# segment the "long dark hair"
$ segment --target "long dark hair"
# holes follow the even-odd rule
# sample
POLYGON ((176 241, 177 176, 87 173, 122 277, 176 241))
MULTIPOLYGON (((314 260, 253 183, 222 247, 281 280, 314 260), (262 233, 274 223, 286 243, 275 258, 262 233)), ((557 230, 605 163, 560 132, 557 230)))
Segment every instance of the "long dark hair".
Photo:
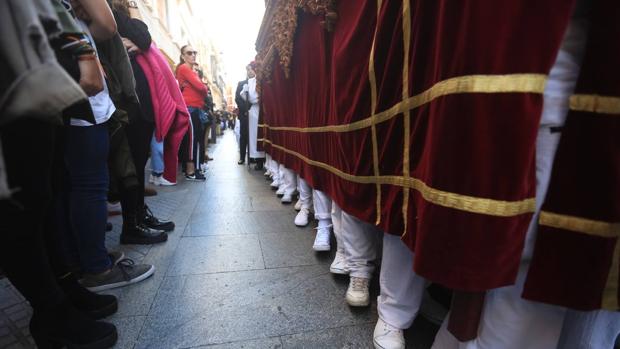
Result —
POLYGON ((189 46, 191 45, 187 44, 181 47, 181 51, 179 59, 179 62, 176 67, 175 72, 176 72, 181 65, 185 63, 184 59, 183 58, 184 50, 189 46))

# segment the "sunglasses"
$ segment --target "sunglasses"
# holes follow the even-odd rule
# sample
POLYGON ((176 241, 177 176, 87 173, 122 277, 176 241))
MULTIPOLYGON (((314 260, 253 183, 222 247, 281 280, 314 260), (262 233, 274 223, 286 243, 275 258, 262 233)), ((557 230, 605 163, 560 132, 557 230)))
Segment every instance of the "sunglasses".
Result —
POLYGON ((188 55, 195 55, 193 56, 197 55, 198 52, 196 51, 187 51, 183 54, 188 55))

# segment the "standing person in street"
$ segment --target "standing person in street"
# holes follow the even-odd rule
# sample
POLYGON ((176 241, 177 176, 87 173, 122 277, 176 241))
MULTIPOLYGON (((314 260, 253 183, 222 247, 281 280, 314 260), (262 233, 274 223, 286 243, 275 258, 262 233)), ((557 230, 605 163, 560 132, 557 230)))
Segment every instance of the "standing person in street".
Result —
MULTIPOLYGON (((238 107, 239 136, 239 159, 238 164, 242 166, 245 162, 249 136, 248 131, 248 113, 251 106, 241 95, 241 93, 244 87, 248 82, 248 77, 246 79, 238 82, 237 88, 235 94, 235 101, 238 107)), ((249 65, 245 68, 247 69, 249 78, 249 72, 250 68, 249 65)))
MULTIPOLYGON (((155 127, 151 92, 144 72, 135 57, 150 49, 152 40, 146 24, 138 19, 130 17, 130 6, 128 0, 113 0, 113 12, 122 41, 127 51, 136 84, 135 88, 136 94, 139 99, 139 108, 131 108, 130 120, 126 128, 127 139, 136 170, 138 182, 136 196, 138 201, 134 203, 137 212, 133 226, 140 226, 156 230, 160 230, 168 232, 174 230, 174 223, 155 217, 144 201, 145 191, 145 168, 149 155, 152 137, 155 127)), ((160 242, 164 240, 162 233, 147 232, 147 234, 138 234, 133 240, 142 243, 160 242)))
POLYGON ((259 115, 259 97, 256 88, 256 74, 254 68, 254 61, 247 66, 248 79, 247 82, 242 89, 241 95, 244 100, 248 102, 249 111, 248 112, 248 128, 250 157, 256 160, 255 170, 262 170, 265 157, 264 151, 258 151, 257 148, 258 123, 259 115))
POLYGON ((181 48, 180 62, 176 70, 176 76, 190 115, 190 128, 184 139, 182 147, 183 159, 185 166, 186 179, 203 181, 206 179, 200 169, 200 165, 203 161, 205 143, 203 145, 204 133, 200 119, 201 108, 204 106, 204 100, 208 94, 208 89, 194 70, 194 65, 196 62, 197 51, 190 45, 186 45, 181 48))

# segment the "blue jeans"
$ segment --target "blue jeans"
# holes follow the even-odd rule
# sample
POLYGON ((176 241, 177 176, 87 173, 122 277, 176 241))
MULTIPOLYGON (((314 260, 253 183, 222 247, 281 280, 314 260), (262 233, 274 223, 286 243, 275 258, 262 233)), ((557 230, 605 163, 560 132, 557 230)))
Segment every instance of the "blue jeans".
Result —
POLYGON ((584 312, 582 311, 568 310, 564 322, 558 346, 558 349, 613 349, 617 338, 620 333, 620 313, 616 312, 603 310, 584 312))
POLYGON ((67 127, 64 158, 66 167, 69 173, 68 204, 70 228, 64 230, 73 235, 67 238, 74 241, 73 250, 68 246, 67 257, 72 265, 80 265, 83 272, 93 274, 100 273, 112 267, 105 244, 105 229, 107 218, 107 197, 109 185, 108 159, 109 147, 109 137, 107 124, 86 127, 72 126, 67 127))
POLYGON ((152 174, 157 176, 161 176, 164 171, 164 161, 163 157, 164 147, 163 141, 158 143, 154 134, 151 141, 151 164, 152 174))

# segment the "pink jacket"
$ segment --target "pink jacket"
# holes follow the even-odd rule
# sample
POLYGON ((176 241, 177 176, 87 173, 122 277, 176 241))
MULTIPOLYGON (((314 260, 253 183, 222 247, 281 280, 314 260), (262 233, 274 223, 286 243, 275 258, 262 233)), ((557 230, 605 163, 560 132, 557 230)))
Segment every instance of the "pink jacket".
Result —
POLYGON ((157 141, 161 142, 168 134, 173 123, 177 119, 183 123, 185 127, 189 126, 189 113, 176 79, 168 64, 166 59, 153 42, 150 49, 137 56, 136 61, 142 68, 148 81, 149 87, 151 92, 155 123, 156 128, 155 135, 157 141))

